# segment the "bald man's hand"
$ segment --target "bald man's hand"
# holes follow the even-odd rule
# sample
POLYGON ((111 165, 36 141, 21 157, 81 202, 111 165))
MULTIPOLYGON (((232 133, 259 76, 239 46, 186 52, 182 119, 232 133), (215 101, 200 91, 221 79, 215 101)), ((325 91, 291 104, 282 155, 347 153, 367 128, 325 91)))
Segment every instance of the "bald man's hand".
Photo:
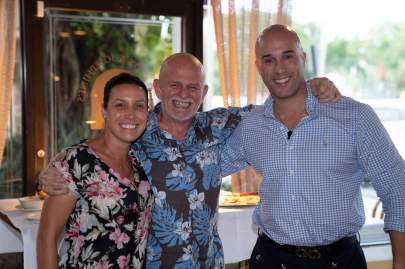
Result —
POLYGON ((319 102, 336 102, 340 100, 341 98, 341 94, 332 81, 325 77, 319 77, 309 80, 314 96, 318 97, 319 102))
POLYGON ((63 179, 63 174, 53 167, 50 167, 40 172, 38 181, 41 189, 46 193, 51 196, 66 194, 70 191, 69 190, 67 182, 63 179))

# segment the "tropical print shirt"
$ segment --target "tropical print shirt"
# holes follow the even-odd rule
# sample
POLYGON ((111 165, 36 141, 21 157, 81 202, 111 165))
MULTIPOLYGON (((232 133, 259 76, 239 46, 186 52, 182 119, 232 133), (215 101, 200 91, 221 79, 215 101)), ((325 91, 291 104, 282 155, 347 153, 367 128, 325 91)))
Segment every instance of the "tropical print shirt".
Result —
POLYGON ((122 177, 100 159, 95 152, 90 149, 87 144, 83 143, 66 148, 61 151, 50 164, 64 174, 69 184, 69 188, 77 198, 75 207, 67 222, 60 252, 61 253, 59 268, 144 268, 147 238, 150 226, 153 195, 145 174, 133 155, 131 154, 134 173, 133 179, 122 177))
POLYGON ((132 147, 147 175, 155 197, 155 203, 152 213, 152 222, 151 231, 148 239, 146 268, 224 268, 222 245, 217 230, 218 202, 221 180, 219 161, 221 151, 225 141, 230 135, 241 119, 241 112, 247 111, 252 107, 226 109, 222 108, 196 114, 184 140, 180 141, 164 130, 159 129, 157 115, 160 110, 160 105, 156 105, 154 112, 149 114, 148 126, 144 134, 132 147))

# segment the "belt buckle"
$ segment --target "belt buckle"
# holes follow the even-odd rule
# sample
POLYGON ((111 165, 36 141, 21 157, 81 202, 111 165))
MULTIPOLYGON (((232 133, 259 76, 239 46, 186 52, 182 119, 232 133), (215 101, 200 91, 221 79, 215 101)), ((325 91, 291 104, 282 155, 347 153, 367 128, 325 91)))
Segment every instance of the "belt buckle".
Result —
POLYGON ((302 248, 297 248, 295 252, 296 256, 300 258, 304 258, 314 260, 318 260, 321 258, 321 254, 319 250, 318 249, 302 248))

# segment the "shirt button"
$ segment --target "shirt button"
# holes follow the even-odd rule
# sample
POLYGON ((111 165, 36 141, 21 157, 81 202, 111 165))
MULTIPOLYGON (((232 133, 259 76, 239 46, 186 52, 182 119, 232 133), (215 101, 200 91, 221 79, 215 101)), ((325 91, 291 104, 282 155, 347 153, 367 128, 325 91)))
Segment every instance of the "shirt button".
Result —
POLYGON ((290 170, 289 173, 292 177, 294 174, 294 170, 290 170))
POLYGON ((299 224, 299 220, 295 220, 295 224, 298 225, 299 224))
POLYGON ((296 196, 294 195, 293 194, 291 198, 293 199, 291 200, 296 200, 296 196))
POLYGON ((294 149, 294 146, 290 146, 289 149, 292 150, 294 149))

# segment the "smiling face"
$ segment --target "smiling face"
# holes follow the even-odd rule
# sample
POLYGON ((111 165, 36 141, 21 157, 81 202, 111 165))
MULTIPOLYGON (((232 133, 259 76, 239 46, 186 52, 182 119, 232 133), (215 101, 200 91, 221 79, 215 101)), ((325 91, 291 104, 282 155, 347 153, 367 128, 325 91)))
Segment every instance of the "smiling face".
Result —
POLYGON ((183 53, 181 54, 176 54, 168 58, 162 65, 159 76, 159 80, 154 80, 154 87, 157 95, 161 102, 161 108, 162 120, 166 123, 174 123, 187 125, 191 123, 192 119, 198 110, 206 94, 208 89, 207 85, 204 85, 204 71, 201 63, 194 57, 188 54, 183 53))
POLYGON ((273 25, 263 31, 259 37, 256 44, 256 65, 265 85, 266 85, 274 99, 285 99, 293 97, 301 90, 305 89, 304 69, 306 56, 302 49, 298 36, 294 32, 283 26, 279 25, 273 25))
POLYGON ((104 131, 105 135, 125 143, 131 143, 139 137, 141 136, 146 126, 148 114, 147 97, 144 89, 135 84, 120 84, 113 87, 112 89, 105 108, 103 108, 103 112, 105 120, 105 127, 104 131))

